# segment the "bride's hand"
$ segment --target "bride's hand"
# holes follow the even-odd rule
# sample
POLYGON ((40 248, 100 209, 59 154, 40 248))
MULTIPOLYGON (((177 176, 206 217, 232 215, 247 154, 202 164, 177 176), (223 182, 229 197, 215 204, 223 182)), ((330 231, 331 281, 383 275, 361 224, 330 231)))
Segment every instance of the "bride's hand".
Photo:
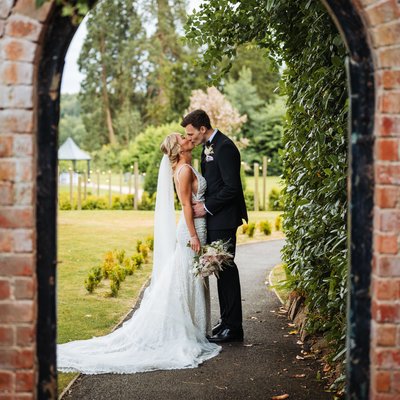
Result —
POLYGON ((193 236, 192 236, 190 240, 190 246, 194 252, 195 251, 197 254, 200 250, 201 246, 200 241, 197 235, 193 236))

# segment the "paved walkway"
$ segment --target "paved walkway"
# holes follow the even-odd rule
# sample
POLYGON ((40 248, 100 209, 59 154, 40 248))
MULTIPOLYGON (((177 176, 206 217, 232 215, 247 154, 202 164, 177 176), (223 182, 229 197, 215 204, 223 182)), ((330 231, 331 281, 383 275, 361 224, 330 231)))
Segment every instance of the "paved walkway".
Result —
MULTIPOLYGON (((172 371, 159 371, 127 375, 108 375, 80 376, 64 399, 77 399, 81 400, 92 399, 132 400, 136 399, 147 400, 197 399, 201 400, 222 399, 238 400, 245 399, 268 399, 276 395, 289 394, 289 400, 319 400, 332 399, 332 395, 324 392, 322 383, 316 380, 317 372, 321 367, 317 361, 309 359, 305 360, 297 360, 295 355, 300 355, 301 347, 295 343, 299 339, 294 335, 287 335, 290 330, 286 317, 279 314, 280 304, 274 293, 265 287, 265 281, 270 269, 280 261, 280 250, 283 244, 282 239, 268 242, 238 246, 236 259, 241 277, 245 340, 244 343, 225 344, 220 355, 206 362, 198 368, 172 371), (305 373, 305 377, 294 377, 305 373)), ((215 279, 212 291, 213 323, 219 318, 216 312, 218 310, 215 279)))

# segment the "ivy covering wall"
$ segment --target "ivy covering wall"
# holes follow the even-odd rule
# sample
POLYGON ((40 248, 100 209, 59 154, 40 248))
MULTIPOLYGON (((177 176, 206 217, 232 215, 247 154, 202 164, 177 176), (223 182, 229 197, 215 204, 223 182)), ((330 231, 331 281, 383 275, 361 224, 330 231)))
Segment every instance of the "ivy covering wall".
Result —
POLYGON ((347 196, 346 192, 347 158, 347 87, 345 69, 345 47, 337 30, 323 5, 317 0, 249 0, 243 1, 209 0, 189 21, 186 28, 187 38, 207 47, 204 59, 205 66, 210 67, 220 64, 220 75, 214 78, 219 79, 234 61, 236 49, 241 43, 255 43, 260 47, 269 49, 271 57, 283 72, 279 92, 287 98, 287 119, 283 137, 283 176, 285 183, 285 229, 287 240, 283 252, 283 258, 290 272, 293 287, 306 297, 310 314, 309 328, 314 331, 324 332, 333 344, 337 354, 342 353, 345 344, 347 281, 347 228, 346 224, 347 196))

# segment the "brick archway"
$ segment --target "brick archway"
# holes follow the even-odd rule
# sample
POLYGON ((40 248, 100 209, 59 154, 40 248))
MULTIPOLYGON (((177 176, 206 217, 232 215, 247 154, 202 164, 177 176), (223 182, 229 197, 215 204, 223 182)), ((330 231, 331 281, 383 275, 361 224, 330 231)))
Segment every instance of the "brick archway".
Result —
MULTIPOLYGON (((55 298, 56 244, 56 190, 57 130, 59 111, 59 92, 64 56, 76 28, 66 19, 61 17, 59 8, 50 2, 36 10, 34 0, 0 0, 0 392, 8 393, 10 398, 21 396, 25 398, 56 398, 55 342, 56 328, 55 298)), ((394 399, 399 395, 400 367, 400 310, 396 302, 400 297, 400 255, 399 250, 400 218, 400 3, 395 0, 323 0, 347 43, 350 55, 348 64, 351 93, 351 177, 349 189, 351 208, 351 275, 350 286, 348 378, 350 397, 356 399, 379 398, 385 392, 385 399, 394 399)))

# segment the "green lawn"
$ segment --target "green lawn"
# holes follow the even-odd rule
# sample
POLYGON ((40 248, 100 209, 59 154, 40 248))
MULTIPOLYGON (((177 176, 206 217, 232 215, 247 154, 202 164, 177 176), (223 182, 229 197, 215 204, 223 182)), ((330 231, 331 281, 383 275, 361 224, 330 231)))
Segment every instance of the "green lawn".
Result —
MULTIPOLYGON (((109 289, 107 282, 100 285, 93 294, 87 294, 83 283, 89 269, 100 264, 106 251, 117 249, 124 249, 130 256, 135 250, 135 244, 138 239, 144 239, 153 234, 154 211, 91 210, 73 211, 58 211, 58 268, 57 272, 58 314, 58 343, 64 343, 72 340, 89 338, 93 336, 102 335, 110 331, 129 310, 135 301, 143 284, 151 274, 151 265, 147 265, 132 276, 128 276, 122 284, 121 289, 117 298, 108 297, 109 289)), ((249 212, 250 222, 257 222, 268 219, 274 227, 275 219, 279 212, 249 212)), ((241 227, 238 231, 238 243, 244 243, 254 240, 264 240, 268 238, 257 229, 253 239, 241 233, 241 227)), ((60 393, 76 374, 63 374, 59 375, 59 387, 60 393)), ((273 232, 270 238, 282 237, 282 232, 273 232)))

